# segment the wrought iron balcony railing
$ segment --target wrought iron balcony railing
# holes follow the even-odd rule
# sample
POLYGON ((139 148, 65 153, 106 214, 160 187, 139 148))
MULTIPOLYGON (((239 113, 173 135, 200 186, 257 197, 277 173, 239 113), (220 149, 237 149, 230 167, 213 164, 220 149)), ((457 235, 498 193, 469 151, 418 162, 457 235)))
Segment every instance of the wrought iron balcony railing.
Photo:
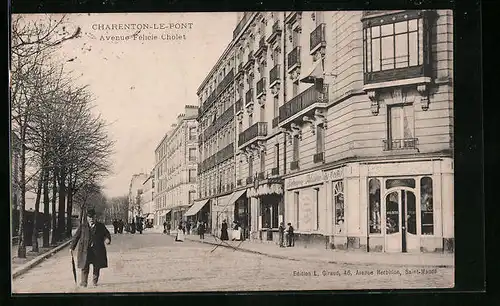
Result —
POLYGON ((254 54, 253 49, 252 52, 251 50, 247 56, 247 60, 244 66, 244 69, 246 69, 250 67, 255 61, 254 54))
POLYGON ((275 83, 280 81, 280 66, 281 65, 277 64, 270 70, 269 74, 269 78, 270 86, 273 86, 275 83))
POLYGON ((242 146, 246 143, 250 142, 259 137, 263 137, 267 136, 267 122, 257 122, 243 132, 239 134, 238 146, 242 146))
POLYGON ((399 139, 383 140, 384 150, 384 151, 399 150, 407 150, 416 149, 417 147, 418 142, 418 138, 406 138, 404 139, 399 139))
POLYGON ((258 44, 258 48, 255 53, 255 56, 258 57, 264 52, 267 48, 266 42, 264 37, 262 36, 260 39, 258 44))
POLYGON ((313 50, 320 45, 323 46, 326 44, 325 29, 325 24, 323 23, 319 25, 318 26, 317 28, 310 33, 310 48, 311 52, 313 50))
POLYGON ((300 46, 298 46, 288 53, 287 57, 288 69, 292 69, 295 66, 300 66, 300 46))
POLYGON ((273 24, 271 33, 267 39, 267 42, 270 43, 274 42, 275 39, 280 35, 282 31, 281 26, 278 19, 273 24))
POLYGON ((224 126, 234 118, 234 111, 233 107, 230 107, 219 117, 216 120, 213 124, 212 124, 204 131, 203 136, 204 141, 206 141, 224 126))
POLYGON ((280 123, 285 120, 298 113, 315 103, 328 102, 328 86, 324 85, 320 91, 315 85, 313 85, 298 95, 287 102, 279 108, 279 121, 280 123))
POLYGON ((218 152, 217 151, 216 163, 219 164, 229 159, 234 156, 234 143, 231 143, 224 148, 218 152))

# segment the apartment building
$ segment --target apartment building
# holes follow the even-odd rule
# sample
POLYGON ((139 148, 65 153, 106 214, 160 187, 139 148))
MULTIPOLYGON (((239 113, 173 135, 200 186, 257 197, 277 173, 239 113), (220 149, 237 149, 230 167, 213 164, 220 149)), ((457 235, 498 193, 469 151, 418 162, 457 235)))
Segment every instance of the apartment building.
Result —
POLYGON ((146 180, 143 182, 142 187, 143 192, 140 197, 140 212, 143 218, 144 218, 149 222, 154 222, 155 218, 154 195, 154 171, 151 171, 148 176, 146 180))
POLYGON ((166 134, 155 150, 156 161, 155 170, 155 194, 154 199, 156 210, 157 225, 161 225, 165 221, 170 221, 171 225, 175 228, 181 220, 185 220, 185 213, 197 197, 197 187, 196 183, 197 173, 198 147, 197 124, 198 106, 186 105, 184 112, 177 117, 177 121, 166 134))
MULTIPOLYGON (((453 216, 453 34, 452 11, 429 10, 413 11, 394 11, 270 12, 244 13, 234 32, 233 39, 198 91, 200 99, 200 133, 206 133, 200 144, 200 197, 207 202, 223 203, 223 210, 235 220, 245 219, 249 238, 264 242, 277 242, 279 222, 290 223, 295 227, 296 246, 391 252, 431 252, 454 251, 453 216), (232 178, 231 166, 228 162, 234 162, 235 188, 227 192, 219 188, 232 178), (223 159, 222 150, 234 141, 234 158, 223 159), (232 111, 235 119, 229 119, 232 111)), ((211 204, 212 222, 218 204, 211 204)))
POLYGON ((128 222, 135 222, 135 218, 142 215, 141 206, 141 196, 143 193, 143 185, 144 181, 148 178, 148 175, 144 173, 139 173, 133 175, 131 179, 129 187, 128 202, 128 222))

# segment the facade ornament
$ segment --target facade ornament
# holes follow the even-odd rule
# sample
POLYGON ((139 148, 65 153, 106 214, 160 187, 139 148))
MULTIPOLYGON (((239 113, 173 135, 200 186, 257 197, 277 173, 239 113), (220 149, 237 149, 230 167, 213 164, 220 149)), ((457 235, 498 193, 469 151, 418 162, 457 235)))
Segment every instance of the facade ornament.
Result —
POLYGON ((327 123, 325 111, 324 109, 316 109, 314 114, 315 120, 317 125, 322 125, 325 130, 327 127, 327 123))
POLYGON ((264 141, 258 141, 257 144, 258 151, 265 154, 266 152, 266 146, 264 141))
POLYGON ((417 90, 419 93, 421 97, 420 98, 420 102, 422 110, 427 111, 429 107, 429 95, 428 88, 426 84, 422 84, 417 86, 417 90))
POLYGON ((271 91, 274 96, 278 94, 280 90, 280 84, 279 82, 277 83, 271 87, 271 91))
POLYGON ((370 91, 367 91, 368 96, 371 102, 371 110, 372 114, 376 116, 377 115, 379 114, 379 96, 377 91, 373 90, 368 90, 370 91))
POLYGON ((290 127, 292 132, 292 136, 295 136, 299 138, 299 140, 302 140, 302 135, 301 128, 298 124, 294 123, 291 123, 290 127))
POLYGON ((248 114, 252 114, 254 110, 254 108, 253 103, 249 103, 251 104, 248 104, 246 109, 248 114))
POLYGON ((309 125, 312 134, 315 135, 316 129, 316 123, 314 119, 308 116, 305 116, 301 119, 308 125, 309 125))
POLYGON ((260 106, 265 106, 266 100, 266 96, 265 89, 263 93, 258 99, 258 102, 260 106))

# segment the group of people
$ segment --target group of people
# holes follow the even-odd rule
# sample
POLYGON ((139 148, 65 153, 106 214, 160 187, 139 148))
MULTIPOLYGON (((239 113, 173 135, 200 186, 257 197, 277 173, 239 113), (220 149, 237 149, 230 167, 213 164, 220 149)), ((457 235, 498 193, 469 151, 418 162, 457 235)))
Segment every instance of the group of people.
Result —
POLYGON ((285 247, 285 239, 286 241, 286 247, 293 247, 295 244, 294 233, 294 229, 290 222, 289 224, 288 222, 287 227, 285 227, 283 222, 281 222, 279 228, 279 246, 281 247, 285 247))
MULTIPOLYGON (((175 241, 184 241, 184 237, 186 234, 190 235, 196 232, 199 235, 200 239, 204 239, 204 236, 207 229, 207 223, 203 221, 198 221, 194 226, 192 222, 187 222, 179 221, 176 231, 176 236, 175 241)), ((165 221, 163 224, 164 229, 162 233, 170 234, 171 226, 170 222, 165 221)))
MULTIPOLYGON (((241 226, 239 222, 237 221, 233 221, 232 231, 231 240, 236 241, 242 240, 241 239, 241 226)), ((229 240, 228 225, 226 220, 223 220, 222 224, 221 225, 221 232, 220 239, 225 241, 229 240)))
POLYGON ((121 218, 120 220, 114 219, 112 223, 114 230, 114 234, 121 233, 123 233, 123 231, 125 224, 121 218))
POLYGON ((133 234, 135 234, 137 230, 141 235, 144 228, 144 227, 142 218, 138 217, 136 217, 135 223, 133 220, 129 223, 126 226, 125 230, 130 233, 133 234))

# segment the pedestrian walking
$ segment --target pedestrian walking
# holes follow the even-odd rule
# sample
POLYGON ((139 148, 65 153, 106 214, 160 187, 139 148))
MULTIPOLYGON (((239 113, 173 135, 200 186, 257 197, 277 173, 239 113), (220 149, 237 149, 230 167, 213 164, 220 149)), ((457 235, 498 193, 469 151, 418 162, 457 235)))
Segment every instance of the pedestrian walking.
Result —
POLYGON ((287 247, 293 247, 294 245, 294 229, 291 223, 288 223, 287 226, 287 230, 286 228, 287 234, 287 247))
POLYGON ((190 236, 191 227, 191 223, 189 222, 187 222, 186 228, 188 236, 189 234, 190 236))
POLYGON ((198 233, 199 235, 201 240, 205 239, 204 238, 205 228, 204 222, 199 222, 198 229, 198 233))
POLYGON ((93 285, 97 286, 99 278, 100 269, 107 268, 108 264, 105 243, 109 245, 111 242, 111 236, 107 228, 103 223, 96 221, 94 208, 87 211, 87 220, 85 220, 80 224, 70 245, 70 254, 73 258, 73 252, 78 244, 77 255, 77 267, 82 270, 80 286, 87 287, 90 265, 91 263, 93 266, 93 285))
POLYGON ((177 231, 177 232, 176 236, 175 241, 179 242, 183 242, 184 240, 184 233, 185 235, 184 229, 182 225, 183 224, 179 224, 177 231))
POLYGON ((122 219, 120 219, 119 222, 119 233, 122 234, 123 232, 124 227, 124 223, 122 219))
POLYGON ((280 222, 279 229, 279 247, 285 247, 284 237, 285 235, 285 227, 283 222, 280 222))
POLYGON ((163 227, 164 228, 163 233, 166 234, 167 232, 167 222, 165 221, 164 220, 163 227))
POLYGON ((136 230, 136 225, 134 221, 132 219, 132 222, 130 224, 131 229, 130 232, 131 234, 135 234, 136 230))
POLYGON ((116 219, 113 219, 112 223, 114 230, 114 234, 117 234, 118 232, 118 224, 116 219))
POLYGON ((229 240, 228 231, 228 226, 226 220, 223 220, 221 227, 221 234, 220 239, 225 241, 229 240))
POLYGON ((169 222, 167 222, 167 234, 170 235, 171 225, 171 223, 169 222))

